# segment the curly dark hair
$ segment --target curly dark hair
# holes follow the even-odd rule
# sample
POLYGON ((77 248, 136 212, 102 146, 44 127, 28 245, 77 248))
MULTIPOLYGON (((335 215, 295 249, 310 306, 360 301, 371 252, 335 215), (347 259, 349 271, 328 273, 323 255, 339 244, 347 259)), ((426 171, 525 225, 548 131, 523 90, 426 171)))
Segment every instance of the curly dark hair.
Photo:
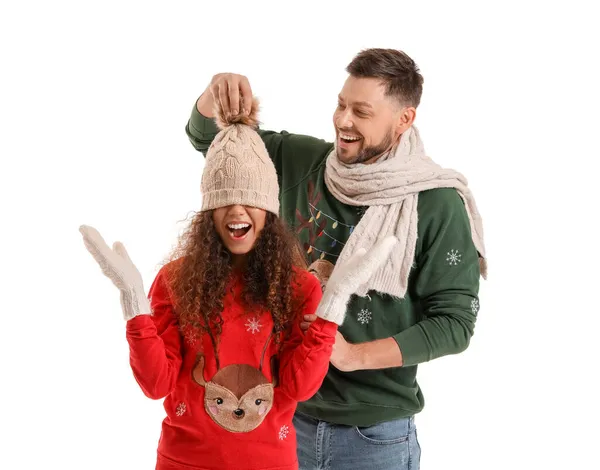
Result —
MULTIPOLYGON (((179 238, 178 245, 170 257, 169 282, 174 298, 175 309, 181 331, 198 338, 204 333, 209 333, 216 353, 223 322, 221 314, 224 307, 224 297, 233 272, 231 255, 223 243, 215 228, 211 211, 197 213, 192 219, 188 228, 179 238)), ((274 336, 277 342, 288 331, 296 311, 296 300, 293 295, 294 266, 305 268, 305 261, 300 255, 295 237, 277 216, 267 211, 265 224, 257 239, 255 246, 248 256, 243 276, 242 299, 246 307, 264 309, 271 313, 274 324, 274 336)))

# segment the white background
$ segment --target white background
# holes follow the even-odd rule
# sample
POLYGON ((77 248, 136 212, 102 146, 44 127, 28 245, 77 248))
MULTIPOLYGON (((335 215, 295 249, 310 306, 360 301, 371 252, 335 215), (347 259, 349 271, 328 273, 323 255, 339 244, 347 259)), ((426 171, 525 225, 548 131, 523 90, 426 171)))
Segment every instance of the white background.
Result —
POLYGON ((3 2, 0 11, 1 298, 0 355, 2 375, 0 469, 151 469, 164 413, 161 403, 144 398, 131 374, 118 293, 84 248, 77 226, 83 223, 97 227, 109 242, 123 240, 144 276, 147 288, 176 239, 183 218, 200 207, 199 184, 204 161, 188 142, 183 130, 194 102, 215 73, 228 71, 246 74, 262 104, 263 127, 332 139, 331 117, 345 76, 344 66, 364 47, 391 47, 404 50, 418 63, 426 80, 417 122, 429 154, 441 164, 460 170, 468 177, 484 219, 491 277, 481 287, 481 311, 472 344, 465 353, 421 366, 419 376, 427 407, 417 418, 423 469, 600 469, 598 453, 598 284, 598 203, 596 162, 600 154, 594 134, 599 123, 597 25, 593 11, 582 2, 400 2, 250 2, 118 1, 3 2))

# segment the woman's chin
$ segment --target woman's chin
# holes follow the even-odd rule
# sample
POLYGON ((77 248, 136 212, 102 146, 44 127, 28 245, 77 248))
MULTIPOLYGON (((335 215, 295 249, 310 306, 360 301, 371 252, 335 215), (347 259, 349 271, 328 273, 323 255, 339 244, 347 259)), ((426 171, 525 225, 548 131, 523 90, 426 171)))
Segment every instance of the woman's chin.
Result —
POLYGON ((253 248, 254 240, 244 240, 243 242, 235 243, 227 243, 226 246, 228 250, 232 255, 236 256, 240 256, 247 255, 253 248))

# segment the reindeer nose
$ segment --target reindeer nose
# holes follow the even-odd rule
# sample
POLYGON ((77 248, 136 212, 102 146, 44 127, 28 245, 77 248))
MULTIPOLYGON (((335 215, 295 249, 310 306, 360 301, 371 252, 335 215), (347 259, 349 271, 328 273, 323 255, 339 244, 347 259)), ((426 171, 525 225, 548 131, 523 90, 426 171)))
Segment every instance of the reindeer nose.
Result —
POLYGON ((234 410, 234 417, 237 419, 241 419, 243 418, 245 414, 244 410, 237 408, 239 409, 234 410))

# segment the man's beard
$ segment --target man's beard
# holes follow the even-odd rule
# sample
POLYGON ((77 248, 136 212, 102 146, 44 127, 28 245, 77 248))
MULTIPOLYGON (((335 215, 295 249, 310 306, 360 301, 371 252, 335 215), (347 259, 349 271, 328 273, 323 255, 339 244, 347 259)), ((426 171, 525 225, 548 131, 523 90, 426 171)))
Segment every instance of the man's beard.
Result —
POLYGON ((381 156, 385 152, 389 150, 393 143, 393 134, 391 130, 390 130, 384 139, 377 145, 373 146, 365 147, 360 150, 358 154, 352 161, 348 162, 350 164, 359 164, 364 163, 376 157, 381 156))

